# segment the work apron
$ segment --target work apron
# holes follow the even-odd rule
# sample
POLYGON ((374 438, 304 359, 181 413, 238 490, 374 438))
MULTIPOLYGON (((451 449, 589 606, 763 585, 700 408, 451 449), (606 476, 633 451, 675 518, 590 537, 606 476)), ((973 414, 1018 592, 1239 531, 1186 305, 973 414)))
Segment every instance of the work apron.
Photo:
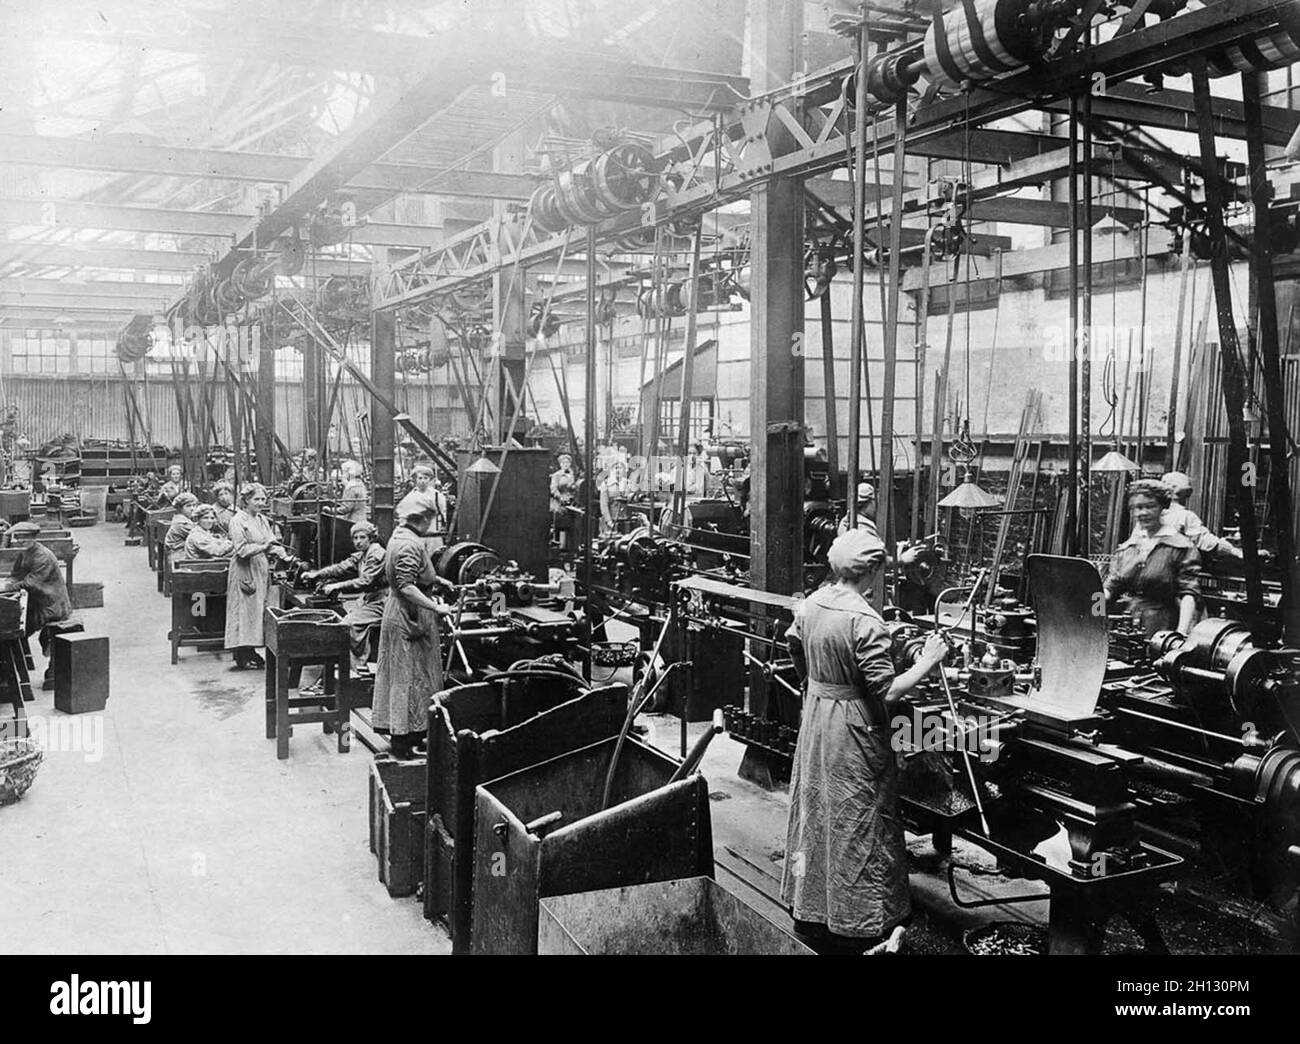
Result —
POLYGON ((827 683, 810 678, 804 702, 791 786, 791 812, 781 896, 797 920, 823 924, 836 935, 869 938, 885 935, 910 915, 905 840, 899 809, 898 771, 881 704, 869 700, 857 686, 827 683))

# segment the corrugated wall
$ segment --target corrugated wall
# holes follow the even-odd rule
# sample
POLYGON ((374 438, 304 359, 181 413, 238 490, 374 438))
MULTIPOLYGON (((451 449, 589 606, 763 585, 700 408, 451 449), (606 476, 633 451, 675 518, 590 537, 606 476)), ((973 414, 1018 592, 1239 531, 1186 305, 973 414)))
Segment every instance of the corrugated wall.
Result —
MULTIPOLYGON (((68 433, 84 439, 127 440, 129 436, 123 382, 118 376, 30 376, 10 374, 0 379, 0 403, 17 405, 19 430, 37 445, 68 433)), ((150 423, 153 442, 170 447, 180 447, 181 429, 174 389, 169 378, 150 378, 147 393, 138 381, 135 388, 142 412, 150 423)), ((305 446, 302 386, 296 382, 276 382, 276 417, 278 434, 294 452, 305 446)), ((414 418, 428 425, 435 436, 443 434, 431 417, 429 388, 413 382, 404 389, 399 379, 398 402, 414 418)), ((343 410, 352 419, 355 439, 357 413, 369 412, 369 398, 357 385, 344 382, 334 423, 343 410)), ((218 433, 224 442, 228 428, 224 391, 218 387, 216 415, 218 433)), ((336 436, 335 449, 345 449, 346 445, 341 432, 336 436)))

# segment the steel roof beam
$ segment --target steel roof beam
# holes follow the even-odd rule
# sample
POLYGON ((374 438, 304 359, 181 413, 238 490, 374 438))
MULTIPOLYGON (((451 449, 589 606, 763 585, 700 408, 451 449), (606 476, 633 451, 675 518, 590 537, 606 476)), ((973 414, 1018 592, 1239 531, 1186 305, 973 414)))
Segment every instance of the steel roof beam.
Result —
MULTIPOLYGON (((124 231, 231 239, 257 218, 249 213, 218 213, 62 200, 39 200, 4 198, 0 202, 0 226, 41 226, 54 229, 124 231)), ((371 222, 364 222, 353 229, 349 240, 355 245, 383 245, 414 249, 432 248, 441 245, 444 233, 439 227, 371 222)))
MULTIPOLYGON (((257 183, 290 183, 313 162, 303 157, 213 149, 188 148, 28 134, 0 133, 0 164, 226 180, 257 183)), ((389 193, 417 192, 471 198, 522 200, 529 198, 537 180, 527 175, 477 170, 447 170, 445 166, 404 163, 374 163, 361 168, 344 188, 389 193)))

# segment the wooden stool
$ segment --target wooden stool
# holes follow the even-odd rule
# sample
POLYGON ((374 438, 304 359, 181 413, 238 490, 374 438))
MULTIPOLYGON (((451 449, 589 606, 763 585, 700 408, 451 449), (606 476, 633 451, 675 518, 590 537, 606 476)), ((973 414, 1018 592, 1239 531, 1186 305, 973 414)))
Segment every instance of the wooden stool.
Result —
POLYGON ((33 701, 35 697, 31 686, 29 673, 30 665, 27 639, 22 629, 0 632, 0 701, 10 703, 14 722, 12 738, 25 738, 28 734, 24 703, 33 701))
POLYGON ((325 610, 283 610, 267 607, 264 617, 266 725, 267 739, 276 739, 278 759, 287 759, 292 725, 321 722, 325 732, 336 731, 338 753, 350 751, 350 656, 349 629, 335 613, 325 610), (323 694, 311 696, 289 696, 297 676, 306 665, 320 665, 324 667, 323 694))

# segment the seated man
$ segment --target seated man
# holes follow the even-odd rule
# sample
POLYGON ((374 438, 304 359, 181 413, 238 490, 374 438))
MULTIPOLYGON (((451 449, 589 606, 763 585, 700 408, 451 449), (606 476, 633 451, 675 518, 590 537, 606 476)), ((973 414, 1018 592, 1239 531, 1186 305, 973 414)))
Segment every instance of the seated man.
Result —
POLYGON ((376 528, 370 522, 360 522, 353 526, 351 532, 355 550, 345 561, 318 570, 302 573, 302 580, 309 582, 334 581, 323 585, 325 593, 360 593, 360 599, 352 604, 344 618, 350 628, 352 672, 359 675, 369 672, 368 643, 370 630, 382 622, 388 591, 388 584, 385 572, 385 550, 379 542, 376 528))
POLYGON ((72 615, 72 607, 61 564, 53 552, 35 540, 40 532, 40 526, 32 522, 22 522, 9 529, 10 546, 24 549, 15 562, 11 575, 0 584, 0 591, 24 590, 27 596, 26 618, 24 633, 28 637, 39 632, 42 652, 49 656, 49 639, 43 630, 49 624, 66 620, 72 615))

